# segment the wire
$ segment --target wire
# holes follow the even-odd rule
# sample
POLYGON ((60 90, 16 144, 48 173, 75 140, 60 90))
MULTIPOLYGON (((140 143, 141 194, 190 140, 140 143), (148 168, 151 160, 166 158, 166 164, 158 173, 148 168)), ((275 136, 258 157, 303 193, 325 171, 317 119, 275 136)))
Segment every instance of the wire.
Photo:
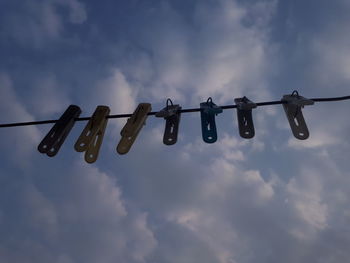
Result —
POLYGON ((350 98, 350 96, 344 96, 342 97, 325 98, 314 98, 310 100, 312 100, 316 102, 334 101, 336 101, 349 100, 350 98))
MULTIPOLYGON (((56 123, 58 120, 45 120, 43 121, 20 122, 14 123, 0 124, 0 128, 14 127, 23 126, 39 125, 44 124, 56 123)), ((350 100, 350 96, 345 96, 341 97, 321 98, 313 98, 309 100, 311 100, 315 102, 326 102, 337 101, 350 100)), ((274 105, 285 104, 288 102, 286 101, 281 100, 277 101, 273 101, 261 102, 256 103, 257 106, 263 106, 274 105)), ((112 119, 123 118, 127 118, 132 116, 132 114, 119 114, 115 115, 109 115, 105 118, 112 119)), ((181 109, 180 112, 183 113, 199 112, 201 108, 191 108, 187 109, 181 109)), ((237 108, 237 105, 226 105, 224 106, 219 106, 224 110, 237 108)), ((82 117, 80 118, 76 118, 75 121, 86 121, 90 120, 91 117, 82 117)), ((158 112, 151 112, 147 114, 150 115, 154 115, 158 112)))

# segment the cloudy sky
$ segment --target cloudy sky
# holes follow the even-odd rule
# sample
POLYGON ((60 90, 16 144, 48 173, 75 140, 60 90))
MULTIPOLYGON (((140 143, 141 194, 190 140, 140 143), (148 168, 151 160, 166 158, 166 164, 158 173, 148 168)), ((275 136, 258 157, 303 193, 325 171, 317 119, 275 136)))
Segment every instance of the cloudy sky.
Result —
MULTIPOLYGON (((77 122, 56 158, 50 158, 37 152, 37 147, 52 125, 0 129, 0 263, 93 263, 97 262, 158 263, 201 262, 205 263, 346 262, 350 256, 350 209, 349 138, 350 122, 347 118, 350 105, 347 101, 336 103, 318 103, 303 110, 311 135, 307 141, 298 141, 292 135, 282 106, 259 107, 253 111, 256 131, 254 139, 246 140, 239 137, 235 110, 227 110, 217 116, 218 142, 208 145, 201 139, 200 113, 182 114, 178 143, 173 146, 163 145, 162 139, 165 122, 160 118, 150 117, 128 155, 120 156, 115 151, 125 119, 109 121, 98 161, 92 165, 84 162, 83 154, 75 152, 73 146, 86 122, 77 122)), ((57 0, 0 0, 0 123, 59 118, 69 104, 81 106, 83 116, 90 116, 98 105, 109 105, 113 114, 132 112, 139 102, 150 102, 154 111, 162 109, 168 97, 185 108, 196 107, 210 96, 218 105, 233 104, 234 98, 245 96, 254 101, 277 100, 296 89, 304 97, 327 97, 349 95, 350 91, 350 2, 346 0, 251 0, 131 0, 127 1, 57 0)))

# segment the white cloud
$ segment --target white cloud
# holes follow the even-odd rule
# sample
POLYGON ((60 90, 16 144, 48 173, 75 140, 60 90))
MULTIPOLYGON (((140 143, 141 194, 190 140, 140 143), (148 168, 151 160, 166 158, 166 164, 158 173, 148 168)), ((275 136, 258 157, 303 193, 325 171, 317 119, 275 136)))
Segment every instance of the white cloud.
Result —
MULTIPOLYGON (((242 171, 227 161, 221 159, 217 159, 207 165, 205 174, 202 174, 201 181, 197 182, 200 186, 195 193, 196 197, 188 203, 175 210, 169 210, 167 217, 168 221, 175 222, 185 228, 208 247, 205 249, 211 251, 217 262, 242 262, 249 250, 250 243, 247 238, 241 235, 240 219, 234 217, 239 214, 247 220, 260 207, 264 208, 270 204, 274 197, 273 185, 263 179, 258 171, 242 171)), ((195 165, 202 165, 199 162, 195 165)))
MULTIPOLYGON (((9 232, 0 243, 0 261, 29 262, 169 262, 197 261, 202 262, 311 262, 335 258, 334 261, 345 262, 335 251, 340 251, 346 260, 349 241, 346 232, 350 213, 348 208, 349 190, 348 168, 345 154, 349 147, 343 139, 348 130, 344 120, 334 114, 347 112, 346 106, 332 109, 317 106, 304 109, 311 134, 310 139, 304 142, 283 140, 289 128, 282 109, 277 112, 274 107, 258 108, 255 114, 257 134, 253 140, 242 140, 232 128, 233 119, 221 126, 217 143, 209 146, 191 134, 200 132, 199 121, 184 118, 179 143, 170 147, 161 144, 164 120, 149 120, 130 153, 122 158, 109 151, 110 159, 100 161, 93 166, 71 163, 70 153, 27 170, 21 174, 1 172, 14 186, 19 183, 13 180, 21 176, 27 178, 17 187, 3 187, 12 195, 2 195, 0 200, 10 200, 11 209, 2 204, 0 210, 0 226, 9 232), (271 144, 277 141, 287 145, 277 153, 271 151, 271 144), (50 175, 45 174, 45 166, 50 166, 50 175), (118 178, 118 184, 112 177, 118 178)), ((219 103, 232 103, 234 97, 245 95, 254 100, 268 100, 279 87, 268 88, 269 73, 275 69, 274 45, 269 38, 271 17, 277 6, 277 1, 260 1, 240 4, 226 0, 212 4, 202 1, 194 4, 186 17, 170 2, 157 5, 153 3, 127 16, 127 25, 99 30, 99 24, 94 26, 100 41, 90 59, 75 60, 76 65, 87 70, 69 80, 69 84, 77 82, 75 96, 85 97, 84 113, 92 112, 98 103, 110 106, 113 114, 132 112, 141 100, 163 101, 166 96, 192 105, 211 95, 219 103), (97 61, 103 66, 96 69, 96 63, 87 68, 86 61, 97 61), (87 86, 82 85, 79 78, 92 80, 87 86), (108 54, 107 62, 99 57, 101 53, 108 54), (136 24, 129 23, 135 18, 136 24)), ((66 23, 63 16, 57 14, 54 3, 41 13, 32 22, 40 34, 26 37, 41 44, 48 39, 57 39, 64 35, 66 23)), ((8 111, 9 120, 22 116, 24 121, 32 119, 27 109, 29 103, 22 103, 9 78, 2 76, 0 83, 4 110, 8 111)), ((58 112, 66 96, 59 97, 55 90, 64 83, 64 74, 54 74, 44 79, 43 89, 46 100, 51 102, 46 112, 58 112)), ((60 6, 68 7, 68 23, 88 23, 85 5, 73 0, 65 0, 60 6)), ((36 151, 33 141, 40 140, 35 129, 32 134, 9 135, 29 145, 28 149, 36 151)), ((113 144, 106 135, 105 144, 115 146, 115 139, 126 119, 122 119, 113 132, 113 144)), ((329 55, 323 61, 335 63, 337 56, 329 55)), ((85 45, 77 54, 86 57, 85 45)), ((12 151, 11 145, 5 144, 5 153, 12 151)), ((93 3, 86 3, 87 8, 93 7, 93 3)))
POLYGON ((340 28, 336 25, 333 26, 337 28, 331 28, 322 35, 314 39, 311 44, 311 51, 315 53, 316 59, 314 67, 311 73, 317 85, 330 88, 337 86, 339 91, 345 92, 349 90, 341 85, 350 81, 350 68, 348 48, 350 43, 350 39, 345 33, 350 24, 350 20, 346 24, 347 26, 343 25, 340 28))
POLYGON ((87 19, 87 15, 84 5, 77 0, 67 0, 63 1, 51 0, 41 0, 36 2, 26 1, 19 3, 20 7, 7 13, 5 17, 4 27, 5 37, 10 39, 26 47, 43 48, 48 44, 52 44, 54 42, 63 40, 63 33, 65 29, 65 18, 58 11, 58 7, 63 7, 68 9, 69 13, 69 22, 75 24, 81 24, 87 19))
POLYGON ((300 217, 317 230, 323 230, 327 225, 327 205, 323 203, 322 196, 322 185, 314 171, 306 170, 308 171, 303 171, 301 176, 297 178, 292 178, 287 186, 287 190, 290 195, 289 201, 292 202, 300 217))
MULTIPOLYGON (((51 118, 56 113, 63 114, 63 112, 71 103, 68 97, 66 92, 57 81, 57 77, 53 74, 46 74, 44 75, 36 76, 32 82, 31 96, 26 98, 26 103, 33 112, 37 118, 51 118), (45 108, 42 106, 45 105, 45 108)), ((57 118, 60 116, 59 114, 57 118)))
MULTIPOLYGON (((242 8, 233 1, 220 1, 219 6, 213 7, 204 3, 198 6, 195 22, 200 29, 196 37, 196 53, 200 62, 194 69, 198 80, 194 84, 197 97, 201 97, 210 95, 217 96, 220 103, 231 101, 234 96, 253 95, 258 99, 269 95, 264 83, 266 79, 264 75, 268 72, 265 71, 266 55, 270 50, 265 38, 266 31, 253 23, 250 27, 245 27, 242 22, 251 7, 247 8, 242 8)), ((259 17, 265 17, 268 21, 275 6, 270 5, 270 12, 263 12, 259 13, 259 17)))
POLYGON ((131 61, 136 65, 136 74, 134 68, 127 64, 127 75, 138 79, 139 83, 146 88, 141 92, 154 100, 158 100, 170 97, 191 103, 196 103, 200 100, 212 95, 218 103, 232 102, 234 97, 246 95, 253 96, 257 99, 270 97, 266 81, 269 68, 265 65, 272 62, 267 57, 273 49, 267 39, 268 32, 266 28, 267 23, 261 21, 269 21, 275 8, 275 1, 267 1, 268 4, 250 5, 246 8, 240 6, 234 1, 219 1, 218 5, 211 5, 205 2, 199 2, 195 5, 193 17, 190 24, 169 4, 165 4, 151 12, 152 16, 147 18, 144 22, 144 30, 136 30, 142 50, 146 50, 138 56, 145 66, 143 71, 148 73, 139 75, 140 62, 131 61), (248 14, 250 9, 254 9, 253 13, 261 18, 259 21, 251 21, 249 27, 243 25, 243 20, 248 14), (185 95, 189 93, 193 94, 191 96, 185 95), (152 69, 147 68, 151 65, 152 69))
POLYGON ((307 148, 312 149, 329 146, 336 145, 341 143, 340 139, 334 136, 330 136, 329 132, 325 130, 330 126, 327 125, 324 129, 326 129, 324 130, 313 130, 311 136, 306 140, 301 141, 293 137, 291 137, 288 141, 288 146, 297 149, 303 149, 307 148))
MULTIPOLYGON (((125 75, 119 69, 115 68, 110 70, 110 75, 96 84, 96 88, 93 92, 93 94, 89 94, 91 105, 105 105, 109 106, 111 110, 111 114, 133 113, 137 105, 136 101, 138 93, 138 88, 128 82, 125 75)), ((125 125, 126 118, 114 120, 109 122, 109 126, 113 127, 112 134, 119 134, 121 128, 125 125)))
POLYGON ((81 2, 77 0, 57 0, 56 2, 59 4, 63 4, 65 3, 69 8, 69 14, 70 22, 74 24, 80 24, 84 23, 87 19, 87 13, 85 7, 85 5, 81 2))
POLYGON ((148 226, 147 217, 145 213, 127 210, 125 202, 122 198, 120 190, 112 178, 93 167, 77 163, 64 171, 44 175, 39 172, 35 177, 41 181, 43 177, 50 176, 50 179, 45 186, 40 182, 34 183, 22 182, 17 187, 20 191, 17 196, 16 212, 19 216, 15 219, 5 215, 2 222, 17 242, 13 243, 9 240, 0 242, 0 258, 2 262, 18 262, 22 261, 31 262, 73 262, 145 262, 146 258, 153 250, 157 244, 152 232, 148 226), (48 192, 47 187, 53 190, 48 192))
MULTIPOLYGON (((27 165, 31 162, 29 158, 33 151, 36 147, 36 143, 40 140, 41 135, 35 126, 30 126, 32 127, 5 128, 1 130, 2 136, 5 140, 1 140, 1 145, 8 150, 8 155, 13 157, 12 161, 16 162, 19 160, 23 160, 17 165, 27 165)), ((8 75, 4 73, 0 73, 0 89, 1 93, 0 102, 0 109, 4 114, 1 115, 1 123, 6 123, 31 121, 35 119, 27 110, 24 103, 19 100, 15 91, 12 81, 8 75)))
POLYGON ((119 113, 129 113, 134 111, 136 107, 136 100, 138 93, 138 89, 130 84, 127 80, 124 74, 118 69, 112 69, 110 76, 105 79, 100 81, 97 85, 95 92, 92 96, 97 103, 105 103, 106 105, 110 105, 112 111, 119 113))

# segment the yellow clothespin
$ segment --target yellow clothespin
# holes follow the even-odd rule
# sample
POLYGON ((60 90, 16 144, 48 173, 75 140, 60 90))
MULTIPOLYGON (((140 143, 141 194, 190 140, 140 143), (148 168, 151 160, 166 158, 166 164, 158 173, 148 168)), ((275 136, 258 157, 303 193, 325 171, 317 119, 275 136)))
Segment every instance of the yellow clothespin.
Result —
POLYGON ((127 122, 123 128, 120 133, 122 137, 117 147, 117 152, 120 154, 126 154, 130 149, 138 135, 144 124, 148 116, 148 113, 152 110, 151 105, 152 104, 146 103, 140 103, 132 115, 127 121, 127 122))
POLYGON ((92 163, 96 161, 98 156, 99 150, 103 140, 104 135, 108 120, 105 116, 109 116, 110 110, 108 106, 98 106, 76 142, 74 147, 76 151, 81 152, 85 152, 85 162, 92 163))

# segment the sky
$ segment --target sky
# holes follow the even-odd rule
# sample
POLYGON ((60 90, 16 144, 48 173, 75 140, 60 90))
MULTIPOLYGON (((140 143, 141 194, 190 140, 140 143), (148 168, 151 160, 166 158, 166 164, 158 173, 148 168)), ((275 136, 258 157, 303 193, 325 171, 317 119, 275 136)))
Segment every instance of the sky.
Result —
MULTIPOLYGON (((311 137, 305 141, 294 139, 281 104, 253 109, 256 136, 249 140, 239 137, 235 110, 226 110, 216 117, 218 142, 207 145, 201 138, 200 113, 182 114, 177 145, 169 146, 162 143, 165 120, 150 116, 129 153, 122 156, 117 154, 116 148, 125 119, 109 120, 99 158, 94 164, 88 164, 73 147, 86 123, 76 123, 57 156, 51 158, 37 152, 37 146, 52 126, 46 125, 0 129, 0 262, 7 263, 92 263, 97 262, 154 263, 242 263, 347 262, 350 255, 350 210, 349 137, 350 123, 347 119, 350 105, 347 101, 320 103, 305 107, 303 111, 311 137)), ((277 100, 297 89, 306 98, 344 96, 350 94, 350 16, 350 2, 346 0, 250 0, 131 0, 127 1, 57 0, 0 0, 0 123, 53 119, 58 119, 71 103, 82 108, 82 116, 90 116, 98 105, 109 105, 112 114, 131 113, 140 102, 151 103, 154 111, 162 110, 168 97, 184 108, 197 107, 210 96, 217 105, 234 104, 234 98, 246 96, 254 102, 277 100)))

